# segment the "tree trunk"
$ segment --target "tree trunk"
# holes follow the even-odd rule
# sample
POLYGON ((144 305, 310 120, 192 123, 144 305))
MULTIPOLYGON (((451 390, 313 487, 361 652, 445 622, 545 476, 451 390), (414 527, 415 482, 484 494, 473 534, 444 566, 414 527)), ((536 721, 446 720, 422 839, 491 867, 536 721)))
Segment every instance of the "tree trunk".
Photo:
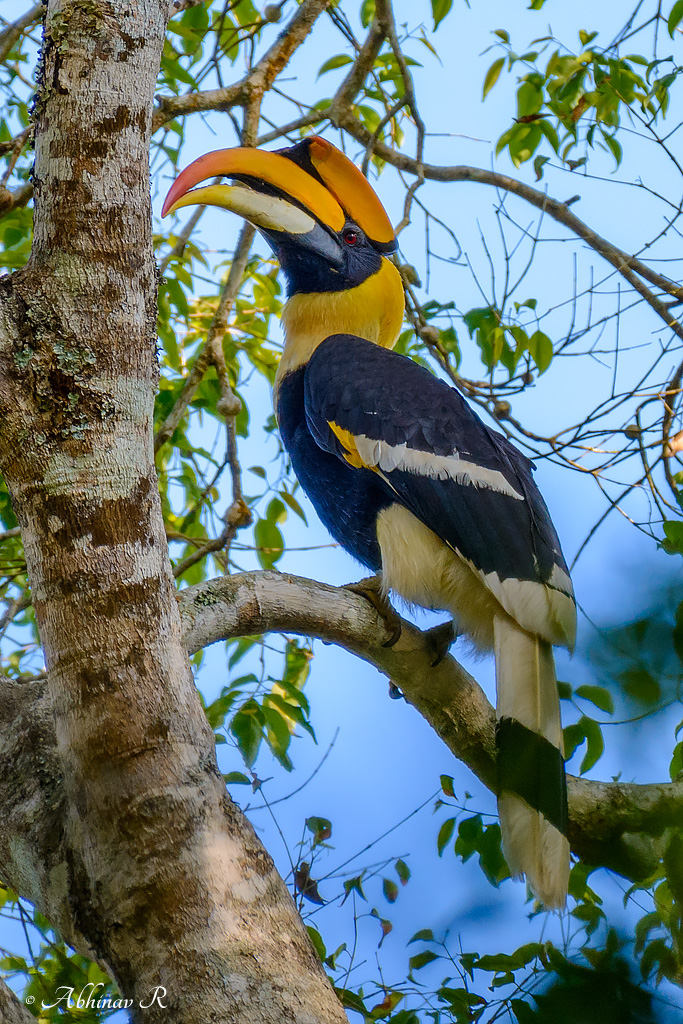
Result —
POLYGON ((198 701, 181 636, 178 606, 169 564, 153 460, 151 424, 157 373, 155 355, 155 268, 152 250, 148 155, 153 96, 168 8, 158 0, 49 0, 36 111, 35 240, 26 270, 0 282, 0 460, 22 530, 37 624, 44 650, 57 745, 57 767, 63 778, 58 862, 67 876, 53 881, 63 896, 59 920, 67 938, 105 963, 134 1005, 134 1019, 170 1022, 330 1022, 347 1020, 314 954, 290 895, 241 812, 229 801, 215 759, 213 736, 198 701))

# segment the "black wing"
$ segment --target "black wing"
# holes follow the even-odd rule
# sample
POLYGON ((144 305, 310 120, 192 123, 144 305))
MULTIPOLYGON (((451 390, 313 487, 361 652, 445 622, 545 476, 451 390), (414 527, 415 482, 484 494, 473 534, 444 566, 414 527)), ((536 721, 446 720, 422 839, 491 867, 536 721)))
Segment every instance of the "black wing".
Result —
POLYGON ((501 435, 487 427, 454 389, 411 360, 352 335, 332 335, 318 347, 308 365, 305 378, 305 406, 308 425, 319 446, 350 464, 374 469, 390 494, 471 564, 484 577, 538 582, 571 595, 571 585, 559 541, 545 503, 532 478, 533 464, 501 435))

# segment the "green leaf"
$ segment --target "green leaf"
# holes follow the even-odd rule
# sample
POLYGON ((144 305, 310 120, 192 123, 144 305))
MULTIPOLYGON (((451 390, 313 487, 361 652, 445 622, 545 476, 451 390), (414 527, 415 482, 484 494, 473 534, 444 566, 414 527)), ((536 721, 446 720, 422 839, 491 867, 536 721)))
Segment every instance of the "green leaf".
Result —
MULTIPOLYGON (((234 642, 235 648, 228 661, 228 667, 231 671, 242 659, 256 644, 258 638, 252 637, 242 637, 234 642)), ((232 685, 235 685, 234 680, 232 685)))
POLYGON ((316 928, 307 925, 306 928, 311 942, 321 961, 324 962, 327 956, 327 952, 322 937, 316 928))
POLYGON ((585 718, 584 723, 584 733, 586 737, 587 745, 587 749, 580 766, 580 774, 583 774, 591 769, 595 765, 602 755, 604 751, 604 742, 601 729, 597 722, 589 718, 585 718))
POLYGON ((479 1019, 479 1014, 473 1014, 472 1008, 487 1003, 482 997, 463 988, 452 988, 445 985, 438 989, 436 994, 441 1001, 447 1004, 450 1012, 457 1022, 474 1021, 479 1019))
POLYGON ((673 38, 675 30, 683 18, 683 0, 677 0, 670 13, 667 23, 667 27, 671 38, 673 38))
MULTIPOLYGON (((284 541, 281 531, 274 520, 268 514, 266 518, 258 520, 254 528, 254 536, 257 548, 257 556, 262 568, 271 570, 284 553, 284 541)), ((273 502, 270 503, 269 512, 273 502)))
POLYGON ((422 969, 430 963, 439 958, 438 955, 431 951, 424 951, 410 958, 409 963, 409 967, 410 971, 422 969))
POLYGON ((553 357, 553 347, 550 338, 544 333, 540 331, 536 331, 529 338, 528 350, 536 365, 540 374, 542 374, 548 369, 553 357))
POLYGON ((445 18, 452 8, 453 0, 431 0, 433 19, 434 17, 434 30, 436 30, 441 21, 445 18))
MULTIPOLYGON (((370 1020, 380 1020, 388 1017, 405 996, 404 993, 397 991, 389 991, 385 996, 381 1003, 378 1004, 371 1009, 370 1016, 370 1020)), ((392 1021, 396 1022, 397 1016, 392 1016, 392 1021)))
POLYGON ((585 740, 585 733, 580 723, 573 723, 563 729, 563 734, 565 755, 566 761, 570 760, 578 747, 585 740))
POLYGON ((679 520, 665 521, 663 525, 664 534, 668 543, 663 545, 667 553, 683 553, 683 523, 679 520))
POLYGON ((360 995, 350 990, 342 989, 335 987, 334 990, 340 1001, 344 1007, 351 1009, 361 1014, 365 1021, 368 1017, 368 1011, 360 995))
POLYGON ((403 859, 398 859, 395 864, 395 868, 399 877, 401 884, 405 886, 408 882, 411 876, 410 869, 403 859))
POLYGON ((539 112, 543 104, 543 92, 535 81, 526 80, 520 85, 517 91, 517 115, 519 119, 539 112))
POLYGON ((510 1008, 514 1014, 517 1024, 536 1024, 538 1019, 536 1014, 528 1003, 520 999, 512 999, 510 1002, 510 1008))
POLYGON ((255 701, 249 701, 233 718, 230 726, 230 730, 234 737, 247 765, 251 768, 255 762, 258 751, 263 738, 262 724, 253 713, 249 713, 254 705, 260 711, 255 701))
MULTIPOLYGON (((536 179, 537 181, 541 180, 543 176, 543 168, 545 164, 549 161, 549 157, 541 156, 536 156, 533 163, 536 179)), ((522 1004, 526 1006, 528 1004, 522 1004)))
POLYGON ((614 704, 612 696, 606 688, 593 685, 581 685, 575 690, 576 695, 591 702, 601 710, 609 714, 614 714, 614 704))
POLYGON ((223 774, 224 781, 227 784, 251 785, 251 780, 248 776, 241 772, 235 771, 223 774))
POLYGON ((234 692, 223 692, 220 697, 206 707, 205 712, 207 719, 213 730, 218 728, 224 724, 225 718, 235 701, 237 694, 234 692))
POLYGON ((615 160, 617 168, 620 165, 623 154, 623 150, 621 145, 615 137, 603 133, 603 137, 615 160))
POLYGON ((484 100, 490 91, 496 83, 499 77, 505 62, 506 57, 502 57, 493 62, 487 72, 484 80, 482 97, 484 100))
POLYGON ((661 696, 661 688, 659 683, 647 669, 640 668, 623 671, 618 677, 628 695, 638 702, 648 705, 656 704, 661 696))
POLYGON ((366 898, 362 888, 362 875, 344 881, 343 886, 346 896, 347 896, 353 891, 357 892, 364 901, 366 898))
POLYGON ((319 69, 317 78, 330 71, 352 63, 352 57, 347 54, 338 54, 324 62, 319 69))
POLYGON ((365 29, 369 26, 375 14, 376 4, 376 0, 363 0, 360 13, 361 24, 365 29))
POLYGON ((383 894, 386 900, 390 903, 394 903, 398 897, 399 891, 397 884, 392 879, 383 878, 382 883, 383 894))
POLYGON ((311 816, 305 820, 306 829, 313 833, 314 839, 313 845, 315 846, 320 844, 331 837, 332 831, 332 825, 330 820, 326 818, 317 816, 311 816))
POLYGON ((300 518, 301 518, 305 525, 308 525, 306 517, 299 503, 293 496, 284 490, 280 490, 278 493, 283 502, 300 518))
POLYGON ((455 829, 456 819, 454 818, 449 818, 440 827, 437 839, 437 848, 440 857, 442 855, 444 850, 452 838, 455 829))
POLYGON ((293 765, 287 753, 291 739, 291 735, 287 719, 276 709, 264 702, 261 710, 268 729, 266 737, 270 749, 286 770, 292 771, 293 765))
POLYGON ((408 942, 407 944, 410 944, 416 941, 434 941, 434 937, 432 929, 422 929, 415 933, 408 942))
POLYGON ((442 774, 440 777, 441 788, 445 795, 451 797, 455 797, 454 788, 454 782, 453 777, 442 774))

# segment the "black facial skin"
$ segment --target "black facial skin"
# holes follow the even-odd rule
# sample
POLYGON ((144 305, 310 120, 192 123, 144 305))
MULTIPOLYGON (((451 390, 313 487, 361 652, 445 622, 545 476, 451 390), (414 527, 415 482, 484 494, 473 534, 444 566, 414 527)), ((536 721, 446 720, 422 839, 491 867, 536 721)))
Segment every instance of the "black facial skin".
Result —
MULTIPOLYGON (((303 244, 303 239, 277 232, 263 232, 278 259, 286 277, 288 296, 299 293, 334 292, 356 287, 380 269, 382 256, 372 245, 358 226, 348 221, 340 233, 332 236, 336 242, 334 258, 322 251, 323 245, 303 244)), ((324 230, 319 225, 311 235, 324 230)))

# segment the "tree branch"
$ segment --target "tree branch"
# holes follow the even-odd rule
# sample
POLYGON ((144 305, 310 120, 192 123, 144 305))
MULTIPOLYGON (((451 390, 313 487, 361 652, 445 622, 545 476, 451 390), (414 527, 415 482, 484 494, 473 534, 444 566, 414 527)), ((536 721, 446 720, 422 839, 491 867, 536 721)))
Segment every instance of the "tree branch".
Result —
POLYGON ((43 12, 43 4, 39 3, 31 7, 27 12, 14 22, 8 25, 0 34, 0 63, 4 61, 15 44, 24 32, 39 20, 43 12))
POLYGON ((164 124, 177 117, 191 113, 214 110, 227 110, 234 106, 246 103, 255 91, 262 93, 269 90, 278 74, 286 67, 294 52, 304 41, 310 32, 316 20, 327 7, 331 0, 303 0, 297 11, 262 58, 240 81, 223 88, 198 92, 189 92, 181 96, 159 97, 152 121, 152 132, 156 131, 164 124))
MULTIPOLYGON (((495 792, 495 714, 477 682, 450 655, 434 668, 429 635, 403 619, 401 636, 393 648, 383 647, 390 631, 368 602, 350 590, 271 571, 236 574, 194 586, 179 593, 184 639, 189 654, 216 642, 233 637, 278 631, 316 637, 335 643, 378 668, 401 689, 407 701, 421 713, 457 758, 465 762, 486 786, 495 792)), ((19 893, 32 901, 79 951, 93 955, 73 919, 64 861, 68 851, 63 845, 64 794, 54 730, 54 716, 46 684, 42 680, 21 684, 0 680, 0 875, 19 893)), ((683 783, 641 785, 597 782, 569 777, 570 839, 573 850, 591 864, 606 866, 634 880, 649 876, 661 855, 662 835, 669 826, 679 825, 683 806, 683 783)))
POLYGON ((26 206, 33 196, 33 185, 30 183, 25 183, 13 191, 10 190, 5 187, 0 187, 0 216, 3 216, 16 208, 26 206))
POLYGON ((14 993, 4 981, 0 978, 0 1021, 4 1024, 35 1024, 36 1017, 23 1005, 14 993))
MULTIPOLYGON (((426 179, 442 182, 468 181, 491 185, 518 196, 550 216, 573 232, 608 261, 621 273, 626 269, 631 270, 664 292, 683 301, 683 287, 656 272, 636 257, 628 254, 598 234, 573 213, 568 205, 525 183, 499 172, 463 165, 442 165, 422 164, 422 170, 426 179)), ((380 142, 374 142, 373 146, 375 154, 397 169, 419 176, 418 161, 394 150, 380 142)), ((373 142, 372 134, 350 111, 335 107, 336 123, 365 146, 373 142)), ((667 310, 667 323, 672 320, 671 313, 667 310)))
MULTIPOLYGON (((434 668, 429 636, 403 619, 401 639, 391 648, 382 646, 388 638, 387 626, 366 601, 348 590, 276 572, 255 572, 235 575, 188 588, 179 594, 185 639, 190 654, 223 638, 277 631, 317 637, 337 644, 373 665, 399 687, 407 700, 421 713, 457 758, 463 761, 489 789, 495 792, 495 713, 477 682, 450 655, 434 668)), ((667 783, 646 785, 596 782, 569 776, 570 838, 573 850, 591 864, 607 866, 632 879, 649 876, 661 853, 657 838, 667 827, 679 824, 683 808, 683 783, 667 783)))

